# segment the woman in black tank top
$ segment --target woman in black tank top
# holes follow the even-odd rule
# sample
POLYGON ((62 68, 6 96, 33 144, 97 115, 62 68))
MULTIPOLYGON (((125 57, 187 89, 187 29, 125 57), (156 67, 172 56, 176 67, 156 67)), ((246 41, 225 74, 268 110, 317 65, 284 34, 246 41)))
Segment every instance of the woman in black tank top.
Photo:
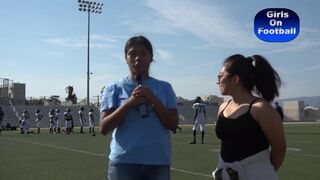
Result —
POLYGON ((255 55, 247 58, 241 55, 237 54, 226 59, 218 77, 218 84, 221 94, 231 96, 232 99, 222 104, 219 109, 218 118, 216 126, 216 135, 221 141, 221 148, 220 155, 223 161, 230 163, 243 160, 256 154, 262 151, 270 149, 270 159, 274 170, 278 170, 284 160, 286 149, 286 144, 284 132, 281 119, 279 115, 270 104, 275 97, 279 95, 278 89, 282 83, 279 76, 266 59, 259 55, 255 55))

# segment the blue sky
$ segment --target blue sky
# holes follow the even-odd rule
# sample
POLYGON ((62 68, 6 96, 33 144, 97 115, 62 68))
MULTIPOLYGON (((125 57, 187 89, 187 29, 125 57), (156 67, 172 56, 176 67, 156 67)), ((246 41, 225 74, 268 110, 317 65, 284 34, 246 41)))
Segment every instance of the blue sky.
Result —
MULTIPOLYGON (((151 76, 170 82, 178 96, 191 99, 199 95, 220 95, 216 82, 217 77, 224 59, 232 54, 239 53, 246 56, 257 54, 264 55, 279 73, 284 83, 280 91, 280 98, 320 95, 320 28, 319 13, 320 1, 312 0, 277 0, 255 1, 245 0, 239 1, 209 0, 100 0, 104 5, 102 14, 92 14, 91 19, 91 43, 90 70, 92 74, 90 82, 90 99, 99 94, 102 86, 128 75, 128 68, 125 62, 123 50, 126 40, 133 35, 144 35, 150 39, 154 47, 154 60, 150 72, 151 76), (300 35, 291 42, 283 43, 269 43, 261 41, 255 36, 253 28, 255 15, 261 10, 267 8, 288 8, 296 12, 300 19, 300 35)), ((26 83, 26 97, 35 97, 55 95, 66 97, 65 88, 72 84, 79 99, 86 97, 87 15, 78 10, 78 0, 1 0, 0 7, 0 40, 2 44, 0 50, 0 78, 8 78, 16 82, 26 83)))

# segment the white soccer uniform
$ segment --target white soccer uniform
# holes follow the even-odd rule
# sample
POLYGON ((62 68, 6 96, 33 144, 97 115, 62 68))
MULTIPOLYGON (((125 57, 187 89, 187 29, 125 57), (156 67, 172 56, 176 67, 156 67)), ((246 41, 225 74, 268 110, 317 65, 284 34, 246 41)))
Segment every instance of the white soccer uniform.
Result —
POLYGON ((89 128, 93 128, 95 125, 94 113, 90 111, 88 114, 89 118, 89 128))
POLYGON ((55 115, 55 124, 57 128, 60 128, 60 118, 59 120, 60 116, 60 113, 56 112, 55 115))
POLYGON ((65 122, 66 129, 67 128, 72 128, 72 116, 71 112, 64 112, 65 122))
POLYGON ((85 120, 84 115, 84 111, 83 110, 79 110, 79 113, 78 111, 80 118, 79 119, 80 123, 80 127, 84 127, 85 120))
POLYGON ((50 113, 49 114, 49 119, 50 121, 49 128, 55 128, 56 126, 55 119, 55 115, 50 113))
POLYGON ((30 117, 30 114, 28 113, 24 113, 22 114, 22 118, 23 118, 21 122, 20 127, 21 128, 26 132, 29 130, 29 125, 28 127, 27 121, 30 117))
POLYGON ((35 113, 36 123, 36 127, 39 128, 40 128, 40 123, 43 117, 43 114, 42 116, 41 112, 37 113, 35 113))
POLYGON ((204 129, 206 121, 206 115, 205 117, 206 111, 206 105, 203 103, 194 103, 193 106, 194 111, 196 115, 195 120, 193 127, 193 131, 197 129, 199 126, 200 130, 200 131, 204 131, 204 129))

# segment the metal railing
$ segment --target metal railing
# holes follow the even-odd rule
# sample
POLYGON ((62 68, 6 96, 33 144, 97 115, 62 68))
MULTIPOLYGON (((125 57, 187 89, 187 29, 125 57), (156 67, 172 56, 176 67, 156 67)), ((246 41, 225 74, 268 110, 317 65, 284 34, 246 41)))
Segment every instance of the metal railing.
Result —
POLYGON ((14 104, 9 101, 9 105, 14 114, 18 119, 19 121, 17 122, 21 122, 22 120, 21 116, 20 116, 18 111, 17 111, 15 106, 13 105, 14 104))

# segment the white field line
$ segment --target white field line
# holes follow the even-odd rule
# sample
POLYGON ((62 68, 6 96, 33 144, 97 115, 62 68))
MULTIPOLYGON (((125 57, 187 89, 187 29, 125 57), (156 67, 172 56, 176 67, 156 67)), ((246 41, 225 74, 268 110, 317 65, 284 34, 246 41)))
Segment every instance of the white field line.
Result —
MULTIPOLYGON (((75 149, 59 146, 52 145, 48 144, 40 143, 26 140, 22 140, 14 138, 2 137, 0 135, 0 138, 12 140, 26 143, 43 146, 57 149, 70 151, 80 153, 96 156, 105 157, 105 158, 108 157, 104 154, 94 153, 86 151, 75 149)), ((183 173, 199 176, 208 177, 212 177, 212 175, 205 174, 191 171, 180 169, 175 168, 171 167, 171 170, 183 173)))
POLYGON ((299 148, 288 147, 287 150, 287 154, 289 153, 291 155, 306 157, 319 158, 320 158, 320 155, 314 154, 309 154, 301 153, 303 150, 299 148))
POLYGON ((292 155, 306 157, 319 158, 320 158, 320 155, 316 155, 310 154, 299 153, 289 152, 291 156, 292 155))
POLYGON ((86 154, 97 156, 106 157, 108 157, 104 154, 95 153, 79 150, 70 148, 59 146, 52 145, 48 144, 41 143, 25 140, 17 139, 15 138, 1 137, 0 138, 10 139, 11 140, 23 142, 31 144, 38 145, 42 146, 49 147, 57 149, 66 150, 70 151, 75 152, 86 154))
POLYGON ((172 167, 171 170, 183 173, 189 174, 196 175, 200 176, 213 178, 212 175, 205 174, 196 172, 189 171, 180 169, 177 169, 172 167))

